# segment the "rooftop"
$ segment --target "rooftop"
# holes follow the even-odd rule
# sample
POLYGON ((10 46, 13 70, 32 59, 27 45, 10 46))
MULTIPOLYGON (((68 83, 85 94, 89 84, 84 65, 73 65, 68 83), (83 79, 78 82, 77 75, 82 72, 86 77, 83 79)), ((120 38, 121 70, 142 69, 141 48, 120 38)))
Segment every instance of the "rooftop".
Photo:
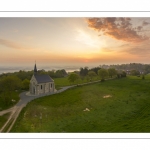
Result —
POLYGON ((34 74, 35 77, 38 83, 43 83, 50 82, 54 82, 54 80, 48 75, 42 74, 44 75, 34 74))

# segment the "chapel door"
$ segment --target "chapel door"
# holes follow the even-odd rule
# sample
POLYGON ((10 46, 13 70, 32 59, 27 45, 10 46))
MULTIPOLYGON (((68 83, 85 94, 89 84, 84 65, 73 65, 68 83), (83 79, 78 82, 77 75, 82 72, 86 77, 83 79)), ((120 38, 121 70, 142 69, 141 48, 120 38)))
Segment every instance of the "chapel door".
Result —
POLYGON ((33 94, 35 94, 35 87, 33 90, 33 94))

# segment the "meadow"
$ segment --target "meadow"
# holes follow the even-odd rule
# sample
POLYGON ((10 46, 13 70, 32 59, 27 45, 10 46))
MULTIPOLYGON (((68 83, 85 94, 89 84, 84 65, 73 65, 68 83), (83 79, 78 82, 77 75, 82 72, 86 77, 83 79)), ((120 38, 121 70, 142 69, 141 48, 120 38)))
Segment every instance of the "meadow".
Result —
POLYGON ((23 109, 18 118, 11 132, 25 132, 62 133, 129 133, 139 133, 150 132, 150 91, 149 93, 150 85, 150 77, 149 75, 145 77, 145 80, 142 80, 141 77, 129 77, 118 79, 109 80, 89 85, 79 86, 68 90, 62 93, 57 94, 40 98, 35 100, 31 102, 23 109))
MULTIPOLYGON (((62 88, 60 87, 67 86, 76 84, 80 84, 90 82, 89 80, 91 79, 87 80, 85 77, 83 80, 80 78, 73 83, 70 83, 68 79, 68 77, 63 77, 61 78, 54 78, 55 86, 55 87, 57 90, 62 88)), ((91 81, 95 81, 100 80, 100 77, 98 76, 94 77, 93 78, 91 81)))

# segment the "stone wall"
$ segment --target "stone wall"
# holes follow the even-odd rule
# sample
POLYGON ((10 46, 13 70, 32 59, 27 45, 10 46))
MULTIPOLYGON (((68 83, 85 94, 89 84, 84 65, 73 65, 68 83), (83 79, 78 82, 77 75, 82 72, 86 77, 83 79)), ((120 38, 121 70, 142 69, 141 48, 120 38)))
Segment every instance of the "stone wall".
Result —
POLYGON ((37 89, 37 93, 38 95, 41 94, 52 92, 54 92, 54 83, 52 82, 47 82, 49 83, 44 83, 38 84, 37 89))

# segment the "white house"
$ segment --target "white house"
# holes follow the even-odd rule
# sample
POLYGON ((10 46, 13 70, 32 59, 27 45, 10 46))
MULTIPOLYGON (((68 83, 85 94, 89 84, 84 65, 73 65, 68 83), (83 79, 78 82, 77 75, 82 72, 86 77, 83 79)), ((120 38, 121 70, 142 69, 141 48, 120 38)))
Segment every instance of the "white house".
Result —
POLYGON ((49 93, 53 93, 55 89, 55 87, 54 80, 48 75, 42 74, 38 74, 37 68, 35 63, 34 69, 34 73, 30 81, 30 90, 29 88, 30 94, 35 95, 37 95, 49 93))

